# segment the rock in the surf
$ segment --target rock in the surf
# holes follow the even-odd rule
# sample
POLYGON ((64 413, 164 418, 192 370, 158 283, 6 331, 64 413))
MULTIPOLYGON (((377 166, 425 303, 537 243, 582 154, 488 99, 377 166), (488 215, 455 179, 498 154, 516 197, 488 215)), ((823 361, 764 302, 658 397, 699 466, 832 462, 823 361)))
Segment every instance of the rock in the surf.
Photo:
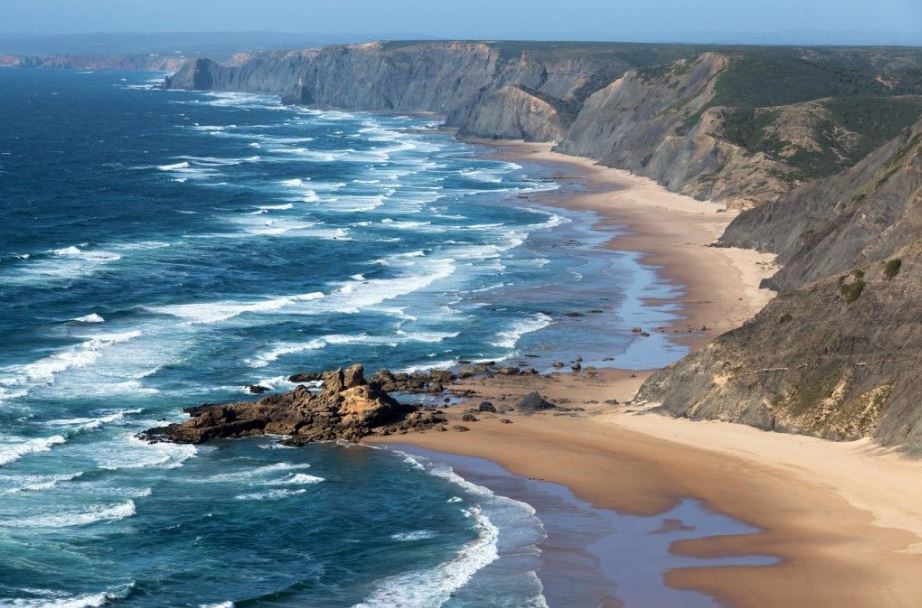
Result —
POLYGON ((377 384, 366 381, 360 363, 347 368, 322 373, 322 389, 315 394, 302 385, 288 393, 269 396, 254 402, 199 406, 186 409, 191 418, 185 422, 148 430, 141 434, 142 439, 196 444, 219 438, 234 438, 256 436, 267 434, 288 436, 287 443, 296 445, 315 441, 340 439, 355 441, 372 434, 392 434, 427 429, 447 421, 442 413, 399 403, 377 384))

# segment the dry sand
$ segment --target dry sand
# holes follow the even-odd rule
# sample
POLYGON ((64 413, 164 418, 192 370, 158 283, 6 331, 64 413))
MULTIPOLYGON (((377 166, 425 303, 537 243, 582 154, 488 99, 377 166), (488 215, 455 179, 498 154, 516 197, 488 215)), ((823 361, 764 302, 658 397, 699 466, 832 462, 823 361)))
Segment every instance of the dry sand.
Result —
MULTIPOLYGON (((769 554, 782 558, 779 565, 688 568, 667 572, 666 580, 671 586, 708 592, 730 607, 922 607, 922 463, 864 442, 841 444, 806 437, 768 433, 740 425, 675 420, 604 402, 630 400, 648 373, 604 370, 596 374, 559 374, 546 377, 502 377, 466 380, 463 387, 499 404, 511 404, 523 394, 536 389, 553 401, 584 410, 570 415, 509 415, 513 424, 502 424, 491 414, 467 425, 471 432, 432 432, 400 437, 398 442, 497 461, 513 473, 561 483, 592 504, 638 514, 662 514, 683 497, 701 498, 710 507, 764 530, 758 534, 709 538, 673 544, 673 552, 702 556, 769 554)), ((750 319, 773 295, 758 288, 760 280, 774 271, 771 257, 744 250, 709 247, 735 214, 720 206, 671 193, 649 180, 595 165, 591 161, 555 154, 542 144, 502 143, 499 155, 552 164, 560 179, 577 179, 587 184, 586 192, 570 197, 544 197, 542 203, 597 211, 603 221, 626 226, 631 234, 615 238, 609 246, 646 253, 646 261, 661 267, 660 274, 685 288, 681 313, 686 317, 669 330, 681 333, 692 348, 750 319)))

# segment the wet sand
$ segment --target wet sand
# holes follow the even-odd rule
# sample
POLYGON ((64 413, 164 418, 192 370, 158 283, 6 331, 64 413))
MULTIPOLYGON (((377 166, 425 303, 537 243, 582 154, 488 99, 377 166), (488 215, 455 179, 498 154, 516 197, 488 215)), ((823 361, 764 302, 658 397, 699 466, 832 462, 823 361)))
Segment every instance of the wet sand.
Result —
MULTIPOLYGON (((758 608, 814 606, 861 607, 918 606, 922 586, 922 464, 894 453, 885 453, 868 443, 840 444, 809 438, 764 432, 738 425, 674 420, 620 405, 631 400, 648 372, 601 370, 589 373, 465 380, 460 388, 476 392, 469 405, 487 398, 502 408, 533 389, 573 411, 524 416, 512 413, 480 415, 477 422, 464 423, 470 432, 430 432, 400 437, 398 441, 438 451, 493 460, 518 476, 561 484, 590 505, 632 515, 655 516, 671 511, 685 498, 697 499, 710 508, 761 530, 757 533, 681 540, 670 545, 676 555, 706 557, 768 555, 779 557, 778 565, 677 567, 664 575, 668 586, 706 593, 725 605, 758 608)), ((613 238, 608 247, 642 252, 664 277, 683 287, 680 319, 665 329, 693 349, 746 321, 771 299, 772 293, 758 288, 760 280, 774 271, 771 257, 743 250, 710 247, 735 214, 721 206, 670 193, 649 180, 594 165, 591 161, 554 154, 543 144, 500 143, 494 153, 506 159, 548 164, 555 178, 584 184, 584 190, 572 195, 545 194, 534 197, 539 204, 596 211, 602 223, 625 226, 630 233, 613 238)))

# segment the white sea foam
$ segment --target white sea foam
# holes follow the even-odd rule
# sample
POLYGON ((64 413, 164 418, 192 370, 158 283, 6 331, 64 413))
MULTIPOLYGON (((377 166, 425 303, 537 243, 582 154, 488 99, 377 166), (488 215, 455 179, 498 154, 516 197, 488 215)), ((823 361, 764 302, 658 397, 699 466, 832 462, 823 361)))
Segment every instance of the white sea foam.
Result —
POLYGON ((4 374, 0 377, 0 387, 8 388, 15 387, 25 387, 26 391, 37 385, 53 383, 56 375, 71 369, 86 367, 95 363, 102 355, 103 351, 117 344, 127 342, 141 336, 141 331, 134 330, 127 332, 91 335, 84 342, 54 353, 44 358, 28 364, 3 367, 4 374))
POLYGON ((94 458, 100 468, 112 470, 146 468, 174 469, 182 466, 185 461, 197 454, 198 450, 194 445, 163 443, 151 443, 138 439, 132 434, 126 434, 120 442, 106 445, 108 449, 102 450, 94 450, 90 456, 94 458))
POLYGON ((287 489, 274 489, 266 492, 243 494, 235 496, 235 499, 245 501, 254 500, 258 501, 269 500, 278 500, 294 496, 301 495, 308 491, 304 489, 291 490, 287 489))
POLYGON ((143 410, 137 409, 119 411, 93 418, 86 417, 63 419, 57 419, 44 422, 44 426, 57 427, 69 427, 67 433, 72 434, 93 430, 96 430, 106 425, 118 423, 124 421, 127 415, 140 413, 143 410))
POLYGON ((152 311, 185 319, 194 324, 211 324, 229 320, 245 313, 271 313, 285 310, 288 307, 324 298, 324 294, 319 292, 289 296, 285 296, 248 303, 230 301, 226 302, 200 303, 169 305, 149 308, 152 311))
POLYGON ((302 473, 298 473, 285 478, 269 480, 265 485, 274 486, 303 485, 311 485, 323 482, 325 479, 321 477, 302 473))
POLYGON ((508 329, 497 333, 495 338, 491 343, 492 345, 505 348, 514 348, 522 336, 538 331, 547 327, 553 323, 553 319, 547 315, 542 313, 538 313, 525 319, 515 321, 508 329))
POLYGON ((79 317, 73 319, 74 322, 87 323, 101 323, 105 322, 105 319, 97 313, 91 313, 91 314, 79 317))
POLYGON ((162 171, 177 171, 192 168, 189 162, 184 161, 179 163, 162 165, 157 166, 158 169, 162 171))
POLYGON ((438 534, 437 532, 430 530, 417 530, 415 531, 392 534, 391 539, 401 542, 410 542, 435 538, 438 534))
POLYGON ((261 485, 266 483, 266 476, 275 474, 309 469, 311 465, 306 463, 294 464, 296 463, 274 463, 274 464, 259 466, 239 471, 217 474, 204 479, 201 481, 222 483, 229 482, 254 481, 261 485))
POLYGON ((4 437, 0 437, 0 466, 7 465, 20 459, 28 455, 50 451, 54 445, 64 444, 67 440, 63 435, 54 435, 49 437, 31 438, 32 439, 17 437, 12 438, 4 437))
MULTIPOLYGON (((331 340, 323 338, 318 338, 307 342, 298 344, 286 343, 280 343, 276 345, 271 349, 258 354, 248 361, 251 367, 256 368, 266 367, 280 358, 288 355, 300 353, 313 350, 319 350, 324 348, 330 344, 337 344, 350 343, 347 341, 335 340, 331 340)), ((325 338, 350 338, 347 336, 328 336, 325 338)), ((360 341, 362 336, 354 336, 355 341, 360 341)))
POLYGON ((0 482, 8 483, 13 486, 5 490, 1 493, 11 494, 23 492, 37 492, 52 489, 62 482, 70 481, 78 478, 84 473, 79 472, 71 474, 35 475, 24 475, 4 477, 0 478, 0 482))
POLYGON ((454 558, 433 568, 414 572, 385 579, 360 603, 354 608, 379 608, 400 606, 402 608, 429 608, 441 606, 451 598, 452 594, 469 582, 476 572, 493 562, 499 557, 497 549, 499 530, 483 513, 479 508, 473 508, 468 510, 478 532, 478 538, 461 549, 454 558))
POLYGON ((51 250, 50 253, 55 256, 70 258, 79 258, 88 261, 99 261, 106 262, 119 260, 121 256, 113 252, 94 250, 85 250, 75 245, 51 250))
POLYGON ((11 528, 62 528, 84 526, 101 522, 113 522, 133 516, 136 512, 136 507, 134 501, 128 500, 121 503, 109 505, 99 505, 83 510, 66 510, 52 513, 37 515, 30 517, 0 521, 0 526, 11 528))
POLYGON ((264 314, 301 314, 312 315, 324 313, 354 314, 397 297, 422 290, 454 273, 455 267, 451 259, 437 259, 412 267, 418 272, 394 278, 344 282, 338 289, 326 294, 316 292, 291 296, 284 296, 248 303, 229 301, 151 307, 152 311, 186 319, 191 323, 209 324, 227 321, 245 313, 264 314))
POLYGON ((31 595, 39 595, 40 597, 28 599, 18 598, 0 598, 0 608, 100 608, 114 601, 128 597, 134 586, 134 581, 115 590, 92 594, 87 594, 75 596, 68 596, 56 591, 49 590, 31 589, 25 590, 31 595))

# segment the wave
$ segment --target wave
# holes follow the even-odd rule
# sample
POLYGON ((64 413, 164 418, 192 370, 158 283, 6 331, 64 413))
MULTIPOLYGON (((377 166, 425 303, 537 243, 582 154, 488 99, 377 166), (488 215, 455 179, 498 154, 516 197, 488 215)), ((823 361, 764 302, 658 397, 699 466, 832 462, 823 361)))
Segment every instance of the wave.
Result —
POLYGON ((553 323, 553 319, 549 316, 543 313, 538 313, 526 319, 516 321, 507 329, 496 334, 496 339, 490 343, 494 346, 505 348, 515 348, 520 338, 527 334, 539 331, 549 326, 553 323))
POLYGON ((184 161, 179 163, 162 165, 157 166, 158 169, 162 171, 178 171, 192 168, 189 162, 184 161))
POLYGON ((97 313, 91 313, 91 314, 79 317, 72 319, 73 322, 82 323, 104 323, 105 319, 97 313))
POLYGON ((312 351, 321 350, 331 345, 367 344, 371 345, 380 344, 396 346, 400 342, 418 342, 435 343, 447 339, 457 337, 459 333, 433 332, 419 332, 407 333, 402 330, 398 330, 396 336, 370 336, 366 334, 348 335, 329 335, 307 341, 303 343, 277 343, 270 349, 257 354, 247 361, 251 368, 261 368, 266 367, 281 358, 289 355, 312 351))
POLYGON ((281 472, 288 472, 308 469, 312 465, 305 463, 298 464, 288 463, 276 463, 272 464, 255 467, 241 471, 217 474, 204 479, 203 481, 224 483, 226 482, 257 481, 261 484, 265 483, 265 476, 281 472))
POLYGON ((78 472, 71 474, 37 475, 27 475, 4 477, 0 478, 0 481, 12 483, 14 486, 6 490, 2 493, 9 494, 13 494, 23 492, 38 492, 52 489, 60 483, 74 480, 82 476, 84 472, 78 472))
POLYGON ((480 508, 474 507, 466 511, 474 522, 478 538, 461 549, 453 559, 433 568, 388 578, 379 583, 372 593, 353 608, 380 608, 398 606, 402 608, 428 608, 441 606, 450 599, 456 591, 466 585, 477 572, 499 558, 497 549, 499 530, 483 513, 480 508))
POLYGON ((114 470, 146 468, 173 469, 183 466, 184 462, 198 453, 198 448, 193 445, 162 443, 150 443, 137 438, 132 434, 127 434, 123 436, 124 441, 108 443, 107 450, 96 449, 90 455, 101 469, 114 470))
POLYGON ((89 261, 116 261, 122 258, 120 255, 112 252, 93 250, 85 250, 75 245, 51 250, 48 252, 53 256, 69 258, 78 258, 89 261))
MULTIPOLYGON (((192 161, 197 165, 207 167, 234 166, 246 163, 256 163, 261 161, 263 158, 257 155, 241 158, 202 157, 196 156, 185 155, 176 157, 184 162, 171 167, 178 167, 185 163, 187 169, 189 165, 188 161, 192 161)), ((161 169, 164 170, 171 170, 169 169, 161 169)))
POLYGON ((295 485, 311 485, 323 482, 326 480, 321 477, 302 473, 298 473, 286 478, 279 479, 268 481, 266 485, 274 486, 295 485))
POLYGON ((401 542, 410 542, 435 538, 438 534, 437 532, 430 530, 416 530, 416 531, 392 534, 391 539, 401 542))
POLYGON ((21 598, 11 599, 0 598, 0 608, 100 608, 112 602, 127 598, 131 593, 134 587, 134 581, 113 590, 98 593, 73 596, 64 595, 57 591, 47 590, 28 589, 27 592, 31 595, 39 595, 42 597, 26 599, 21 598))
POLYGON ((100 505, 81 511, 65 511, 11 520, 0 521, 0 527, 15 528, 63 528, 85 526, 102 522, 112 522, 134 516, 136 512, 136 505, 132 499, 112 505, 100 505))
POLYGON ((278 500, 304 494, 308 491, 305 489, 292 490, 284 489, 274 489, 266 492, 254 493, 237 495, 233 498, 237 500, 247 501, 254 500, 258 501, 271 500, 278 500))
POLYGON ((337 289, 327 294, 317 292, 288 296, 284 296, 248 303, 232 301, 171 305, 148 308, 150 311, 186 319, 192 324, 210 324, 228 321, 245 313, 262 314, 297 314, 314 315, 324 313, 355 314, 386 301, 424 289, 456 272, 453 262, 447 258, 434 260, 414 267, 419 274, 409 274, 393 278, 345 282, 337 289))
POLYGON ((57 375, 68 370, 90 366, 100 358, 103 351, 115 345, 130 341, 142 335, 140 329, 121 333, 100 334, 90 337, 80 344, 52 354, 44 358, 25 365, 9 366, 3 369, 12 376, 0 377, 0 388, 25 387, 26 395, 33 386, 52 384, 57 375))
POLYGON ((111 264, 122 259, 125 252, 154 249, 169 247, 170 243, 154 242, 141 242, 137 243, 122 243, 110 245, 107 249, 88 248, 87 242, 54 249, 32 255, 19 256, 22 262, 15 267, 15 272, 4 276, 0 274, 0 282, 14 284, 30 284, 73 279, 91 275, 111 264))
MULTIPOLYGON (((263 219, 251 217, 237 218, 233 222, 243 227, 244 231, 249 234, 258 236, 316 238, 331 240, 345 240, 350 238, 349 230, 342 228, 324 228, 319 222, 307 222, 290 219, 263 219)), ((238 235, 228 235, 233 237, 238 235)))
POLYGON ((67 439, 61 435, 54 435, 49 437, 34 438, 30 439, 21 438, 17 438, 10 442, 4 438, 0 444, 0 466, 4 466, 15 462, 28 455, 33 454, 50 451, 54 445, 58 445, 66 443, 67 439))
POLYGON ((70 427, 67 432, 71 435, 98 429, 106 425, 112 424, 124 421, 128 415, 139 413, 144 410, 136 409, 119 411, 93 418, 81 417, 82 418, 60 419, 47 421, 42 424, 46 426, 55 427, 70 427))
POLYGON ((325 297, 323 293, 316 292, 289 296, 285 296, 249 303, 233 302, 221 302, 168 305, 148 308, 152 312, 165 314, 185 319, 194 324, 211 324, 229 320, 246 313, 269 313, 278 312, 298 304, 321 299, 325 297))

